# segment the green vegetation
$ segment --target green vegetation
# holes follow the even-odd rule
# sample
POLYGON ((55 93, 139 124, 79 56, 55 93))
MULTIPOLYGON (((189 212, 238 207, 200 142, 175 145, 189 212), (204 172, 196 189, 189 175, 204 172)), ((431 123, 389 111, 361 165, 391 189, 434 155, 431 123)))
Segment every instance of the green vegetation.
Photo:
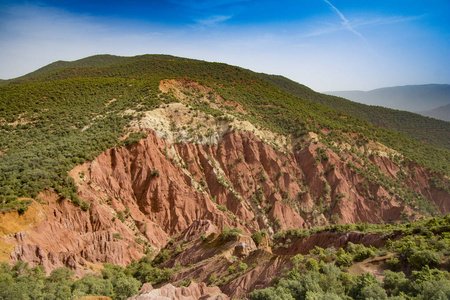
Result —
POLYGON ((267 233, 265 229, 261 230, 263 231, 256 232, 253 234, 251 236, 257 247, 258 246, 259 246, 263 240, 264 237, 267 236, 267 233))
POLYGON ((225 227, 219 236, 221 240, 226 241, 232 240, 236 237, 242 234, 244 234, 243 233, 242 229, 238 228, 233 228, 225 227))
POLYGON ((251 292, 249 297, 254 300, 269 299, 401 299, 450 299, 450 274, 448 270, 448 261, 450 257, 450 214, 440 218, 422 219, 416 222, 396 225, 378 225, 374 228, 366 228, 367 232, 378 232, 382 238, 390 237, 397 239, 394 243, 388 238, 385 247, 378 249, 372 246, 366 247, 361 244, 348 243, 347 250, 340 248, 337 252, 333 248, 323 249, 316 246, 305 259, 301 254, 290 258, 293 266, 273 287, 251 292), (368 258, 385 255, 395 255, 386 261, 389 268, 384 270, 382 280, 377 279, 372 273, 363 273, 359 275, 351 275, 348 270, 352 265, 368 258))
MULTIPOLYGON (((103 55, 90 57, 74 62, 57 62, 20 78, 1 82, 0 95, 0 210, 17 209, 24 211, 26 205, 19 202, 22 197, 36 198, 39 191, 52 188, 64 198, 68 198, 85 210, 90 208, 77 197, 77 187, 72 179, 68 177, 68 172, 76 165, 92 159, 103 151, 119 146, 133 144, 146 134, 133 132, 123 142, 118 139, 133 130, 128 126, 132 120, 140 120, 142 112, 156 108, 160 104, 175 101, 173 95, 160 93, 158 87, 160 80, 168 78, 187 78, 208 86, 225 99, 239 103, 248 114, 229 109, 227 113, 282 134, 292 134, 298 138, 309 132, 316 132, 332 150, 331 140, 343 137, 343 133, 357 133, 366 141, 371 140, 378 141, 400 152, 409 160, 414 161, 434 171, 450 175, 450 150, 437 149, 407 137, 402 134, 382 128, 347 114, 352 112, 348 110, 334 110, 317 103, 326 96, 309 91, 301 95, 299 87, 287 84, 285 79, 256 73, 232 66, 161 55, 148 55, 133 57, 119 57, 103 55), (322 129, 331 130, 331 134, 323 134, 322 129), (136 113, 124 113, 133 109, 136 113)), ((231 118, 222 111, 211 108, 207 102, 192 99, 191 107, 212 114, 218 121, 231 118)), ((327 160, 326 153, 322 151, 317 160, 327 160)), ((449 188, 440 181, 435 183, 444 189, 449 188)), ((441 132, 443 128, 432 127, 434 131, 441 132)), ((448 135, 437 140, 448 141, 448 135)), ((412 199, 417 195, 407 194, 408 198, 412 199)), ((261 181, 265 181, 265 174, 261 174, 261 181)), ((427 132, 428 141, 433 135, 427 132)), ((411 123, 409 118, 403 122, 411 123)))
POLYGON ((375 125, 397 131, 409 137, 418 141, 424 142, 432 146, 445 149, 450 149, 450 140, 449 138, 450 124, 447 122, 430 118, 409 112, 390 109, 378 106, 372 106, 350 101, 344 98, 318 93, 305 86, 281 76, 262 74, 258 74, 261 78, 269 81, 273 83, 279 88, 303 99, 314 102, 367 121, 375 125))
POLYGON ((134 133, 130 133, 130 135, 124 140, 120 143, 119 142, 118 146, 126 145, 129 145, 140 141, 143 138, 147 137, 147 134, 143 132, 132 132, 134 133))
MULTIPOLYGON (((413 223, 377 225, 343 225, 339 230, 345 231, 363 229, 365 233, 378 233, 381 239, 387 241, 382 248, 369 247, 359 244, 348 243, 346 247, 337 250, 332 247, 324 249, 317 246, 306 255, 298 254, 290 258, 292 268, 284 270, 281 277, 273 280, 275 286, 250 292, 250 299, 409 299, 450 299, 450 274, 448 270, 448 262, 450 258, 450 214, 439 218, 421 219, 413 223), (389 257, 384 268, 382 279, 378 279, 371 273, 363 273, 359 275, 351 275, 348 268, 366 258, 379 257, 389 257)), ((19 261, 13 266, 0 262, 0 299, 74 299, 89 295, 94 296, 106 296, 115 299, 123 299, 137 294, 142 284, 148 282, 155 284, 168 282, 180 268, 163 268, 157 267, 171 255, 170 249, 163 249, 153 261, 150 256, 144 256, 138 261, 134 261, 125 268, 105 263, 100 275, 89 274, 77 280, 73 276, 74 272, 67 268, 56 269, 49 276, 45 275, 43 266, 29 268, 27 263, 19 261)), ((239 277, 248 270, 247 264, 241 261, 224 270, 227 274, 219 280, 219 276, 213 273, 206 279, 210 286, 225 284, 229 279, 239 277)), ((289 235, 295 241, 297 232, 293 230, 283 233, 275 238, 282 239, 289 235)), ((309 232, 317 232, 328 230, 332 233, 338 229, 336 224, 333 228, 313 228, 309 232)), ((239 230, 227 228, 224 236, 233 236, 242 232, 239 230)), ((191 278, 180 281, 179 286, 186 286, 195 279, 191 278)), ((301 238, 308 236, 301 233, 301 238)))
POLYGON ((100 275, 89 274, 77 280, 73 277, 74 272, 67 268, 56 269, 47 278, 43 266, 29 268, 27 263, 19 261, 12 267, 5 263, 0 263, 0 299, 59 299, 63 300, 68 299, 77 299, 84 296, 106 296, 115 299, 125 299, 137 294, 143 283, 150 282, 153 284, 161 283, 170 279, 173 273, 173 269, 160 269, 152 266, 152 261, 146 256, 137 261, 134 261, 125 268, 111 264, 105 263, 100 275))

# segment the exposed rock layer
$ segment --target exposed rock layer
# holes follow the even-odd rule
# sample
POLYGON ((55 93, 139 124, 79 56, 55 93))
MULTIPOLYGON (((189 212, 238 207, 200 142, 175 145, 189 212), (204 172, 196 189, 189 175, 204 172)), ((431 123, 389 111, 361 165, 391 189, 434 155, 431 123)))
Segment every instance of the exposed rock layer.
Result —
MULTIPOLYGON (((303 149, 289 153, 275 150, 250 132, 226 132, 218 144, 170 143, 149 129, 148 136, 137 143, 109 150, 98 156, 95 160, 76 167, 71 174, 79 186, 79 196, 90 204, 90 209, 86 212, 48 190, 39 196, 47 205, 41 206, 39 216, 32 217, 26 230, 8 233, 2 237, 2 248, 15 247, 10 255, 12 262, 22 259, 28 261, 33 265, 42 264, 49 270, 65 265, 82 273, 92 265, 98 265, 104 262, 125 265, 143 255, 143 242, 158 248, 165 245, 169 238, 186 229, 197 220, 207 220, 220 230, 226 226, 242 228, 248 234, 266 228, 270 232, 292 228, 305 228, 310 226, 326 224, 330 221, 348 223, 399 220, 403 211, 409 212, 398 197, 381 185, 369 181, 349 166, 349 161, 364 169, 365 165, 343 150, 339 155, 327 148, 318 141, 306 143, 303 149), (327 159, 317 159, 318 153, 326 151, 327 159)), ((413 164, 399 166, 385 156, 370 155, 370 163, 378 168, 388 178, 395 180, 399 172, 411 174, 403 180, 408 189, 420 193, 430 201, 435 203, 443 214, 450 211, 447 192, 433 187, 429 180, 433 175, 425 169, 413 164)), ((185 240, 194 239, 193 233, 186 233, 185 240)), ((211 227, 207 234, 216 233, 211 227)))

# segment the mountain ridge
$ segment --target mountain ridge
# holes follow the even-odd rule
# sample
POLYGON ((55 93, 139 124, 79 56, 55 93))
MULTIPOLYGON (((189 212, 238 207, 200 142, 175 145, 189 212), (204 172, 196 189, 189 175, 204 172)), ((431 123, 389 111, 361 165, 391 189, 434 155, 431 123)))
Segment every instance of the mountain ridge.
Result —
POLYGON ((341 97, 317 93, 305 86, 290 80, 282 76, 277 76, 261 74, 261 76, 271 81, 280 88, 300 97, 326 106, 331 108, 354 116, 365 120, 373 124, 394 130, 420 141, 425 141, 436 147, 449 149, 450 144, 441 142, 449 140, 448 133, 450 129, 450 124, 444 120, 440 120, 434 119, 411 112, 403 111, 377 106, 368 105, 351 101, 341 97))
POLYGON ((420 114, 437 119, 440 119, 445 121, 450 122, 450 104, 444 106, 442 106, 432 110, 420 112, 420 114))
POLYGON ((402 86, 386 87, 365 91, 354 90, 350 91, 328 91, 323 93, 338 96, 362 103, 371 105, 375 105, 417 113, 421 111, 426 111, 434 109, 438 107, 446 105, 450 103, 450 84, 423 84, 419 85, 408 85, 402 86))

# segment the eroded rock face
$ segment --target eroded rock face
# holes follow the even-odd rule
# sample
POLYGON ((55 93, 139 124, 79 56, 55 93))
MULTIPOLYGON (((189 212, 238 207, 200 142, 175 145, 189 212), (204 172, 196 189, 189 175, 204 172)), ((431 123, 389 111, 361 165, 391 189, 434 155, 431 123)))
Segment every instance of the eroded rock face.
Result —
MULTIPOLYGON (((85 166, 87 173, 85 181, 81 183, 80 192, 83 198, 92 202, 102 197, 110 199, 112 209, 125 211, 128 207, 132 219, 144 222, 153 229, 144 235, 156 246, 164 244, 162 237, 172 236, 188 227, 193 221, 201 219, 209 220, 220 229, 226 226, 243 228, 247 233, 266 228, 273 230, 308 227, 327 224, 330 220, 343 223, 374 222, 398 220, 405 207, 400 198, 387 187, 367 179, 350 166, 349 161, 358 168, 366 168, 365 164, 344 151, 338 155, 320 143, 311 143, 298 152, 286 153, 274 149, 249 132, 227 132, 216 146, 190 143, 171 144, 161 138, 153 131, 148 131, 148 137, 133 145, 107 151, 85 166), (317 160, 318 153, 324 150, 327 156, 326 160, 317 160), (86 180, 91 180, 93 184, 87 185, 86 180)), ((449 211, 448 194, 430 186, 431 173, 416 165, 403 167, 403 172, 414 174, 403 180, 407 189, 420 193, 430 201, 437 204, 443 214, 449 211)), ((373 166, 377 167, 391 180, 395 180, 400 168, 386 157, 370 156, 373 166)))
POLYGON ((188 287, 176 287, 171 284, 167 284, 158 289, 153 289, 149 291, 145 292, 141 292, 140 295, 129 298, 127 299, 131 300, 196 300, 200 299, 205 300, 226 300, 230 299, 227 295, 221 292, 220 288, 216 287, 209 287, 204 283, 199 283, 191 282, 188 287))
POLYGON ((124 266, 133 259, 137 259, 142 256, 142 246, 136 243, 134 232, 122 222, 113 222, 110 213, 101 205, 93 203, 90 210, 86 212, 79 207, 75 207, 67 200, 61 199, 55 194, 51 192, 45 192, 40 195, 41 200, 45 201, 46 205, 38 205, 40 212, 46 216, 40 223, 32 225, 26 232, 1 237, 0 241, 15 246, 10 255, 10 262, 14 263, 19 260, 27 261, 31 267, 38 265, 44 265, 48 274, 53 269, 65 266, 75 271, 78 276, 89 272, 88 264, 100 264, 107 262, 124 266))
MULTIPOLYGON (((362 162, 344 150, 338 155, 313 138, 299 150, 285 152, 271 147, 251 132, 226 131, 217 144, 197 144, 192 142, 172 143, 160 137, 156 131, 148 130, 147 137, 136 143, 104 152, 92 161, 76 167, 70 173, 79 187, 79 197, 90 204, 90 209, 85 211, 50 191, 43 192, 39 197, 47 204, 29 222, 29 226, 19 226, 17 230, 5 228, 7 235, 0 238, 2 249, 11 249, 11 263, 23 258, 33 265, 44 264, 48 272, 60 266, 69 266, 80 274, 89 270, 90 264, 99 265, 106 262, 124 266, 143 255, 145 248, 162 247, 174 236, 187 229, 181 239, 187 241, 196 240, 200 236, 218 235, 224 227, 240 227, 247 235, 266 228, 270 236, 275 231, 292 228, 303 228, 335 222, 348 223, 398 220, 406 209, 402 201, 384 186, 367 180, 350 166, 350 162, 359 168, 366 168, 369 163, 378 168, 388 178, 394 179, 402 172, 404 185, 437 205, 442 213, 450 212, 448 193, 432 186, 430 179, 434 175, 429 171, 412 163, 400 167, 386 156, 370 155, 370 161, 362 162), (326 153, 327 159, 318 159, 318 153, 326 153)), ((237 248, 237 256, 249 256, 245 247, 237 248)), ((270 252, 270 246, 264 249, 270 252)), ((202 257, 209 255, 207 251, 202 257)))

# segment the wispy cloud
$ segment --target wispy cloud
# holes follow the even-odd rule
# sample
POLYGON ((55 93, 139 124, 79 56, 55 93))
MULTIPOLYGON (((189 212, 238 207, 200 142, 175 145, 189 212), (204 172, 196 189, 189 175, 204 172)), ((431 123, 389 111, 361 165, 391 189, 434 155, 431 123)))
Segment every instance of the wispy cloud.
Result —
MULTIPOLYGON (((387 17, 383 16, 377 17, 366 17, 358 19, 353 20, 351 25, 354 30, 361 27, 374 27, 393 24, 408 22, 417 21, 427 16, 425 15, 418 15, 416 16, 393 16, 387 17)), ((303 39, 304 38, 316 37, 333 33, 342 30, 342 26, 338 25, 328 22, 319 22, 311 29, 302 35, 303 39)), ((360 37, 360 35, 357 36, 360 37)))
POLYGON ((368 42, 360 32, 359 32, 355 29, 347 18, 332 4, 327 0, 322 0, 325 2, 336 12, 341 19, 342 21, 342 25, 348 30, 353 33, 361 39, 366 43, 368 44, 368 42))
POLYGON ((417 16, 401 16, 381 17, 361 20, 353 23, 353 27, 356 28, 362 26, 375 26, 391 24, 407 22, 416 21, 421 19, 425 17, 427 15, 419 15, 417 16))
POLYGON ((202 25, 209 26, 215 25, 226 21, 233 17, 231 15, 227 16, 221 15, 215 15, 202 19, 200 19, 196 20, 196 22, 202 25))
POLYGON ((170 2, 174 4, 181 5, 195 9, 201 10, 217 8, 217 7, 231 5, 237 5, 243 3, 251 1, 249 0, 167 0, 170 2))

